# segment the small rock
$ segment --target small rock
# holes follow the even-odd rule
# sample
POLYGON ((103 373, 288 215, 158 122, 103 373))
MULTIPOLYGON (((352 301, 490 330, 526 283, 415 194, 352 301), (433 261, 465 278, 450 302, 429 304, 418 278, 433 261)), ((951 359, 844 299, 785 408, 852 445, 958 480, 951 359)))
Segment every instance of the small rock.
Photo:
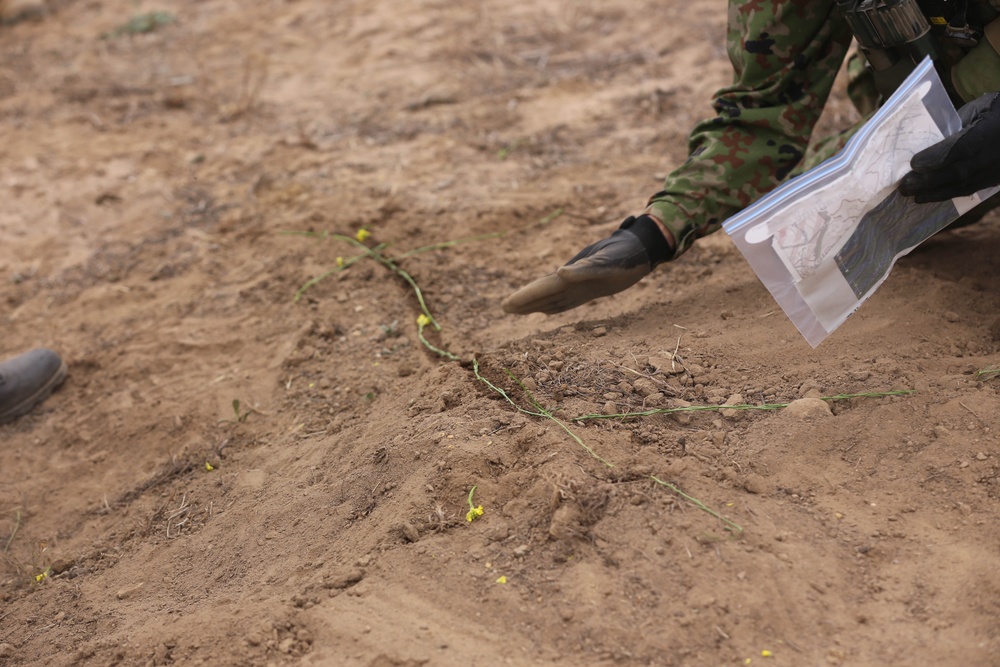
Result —
POLYGON ((636 392, 638 392, 641 396, 645 397, 658 392, 656 384, 647 378, 641 377, 634 381, 633 384, 636 392))
POLYGON ((549 535, 556 540, 570 540, 583 536, 583 531, 581 526, 582 518, 582 514, 578 506, 574 504, 563 504, 554 513, 551 520, 549 528, 549 535))
POLYGON ((665 374, 675 374, 682 373, 684 369, 680 364, 675 362, 672 358, 662 357, 649 357, 648 364, 658 372, 665 374))
POLYGON ((604 337, 607 333, 607 328, 602 326, 598 326, 592 330, 592 335, 595 337, 604 337))
POLYGON ((311 644, 313 640, 312 636, 308 629, 302 628, 296 632, 296 640, 303 643, 311 644))
POLYGON ((336 576, 327 581, 326 586, 332 589, 344 589, 363 580, 364 574, 361 570, 353 569, 336 576))
MULTIPOLYGON (((729 419, 734 419, 742 416, 744 410, 730 409, 722 409, 719 414, 729 419)), ((745 403, 744 398, 741 394, 737 393, 731 395, 723 405, 741 405, 745 403)))
POLYGON ((686 366, 688 373, 692 376, 697 377, 702 375, 706 372, 702 366, 695 364, 691 364, 686 366))
POLYGON ((813 392, 822 392, 822 387, 818 381, 810 377, 801 384, 798 390, 798 394, 800 398, 810 397, 817 397, 822 394, 814 396, 813 392))
POLYGON ((976 459, 980 461, 984 461, 988 459, 988 456, 983 452, 978 452, 976 455, 976 459))
POLYGON ((290 637, 287 637, 278 644, 278 650, 283 653, 288 654, 290 653, 295 642, 294 638, 290 637))
POLYGON ((783 411, 794 417, 804 419, 833 417, 829 403, 818 398, 808 397, 810 398, 802 398, 791 402, 783 411))
POLYGON ((489 542, 500 542, 506 539, 510 534, 510 528, 505 524, 499 522, 497 518, 494 518, 492 524, 485 527, 484 538, 489 542))
POLYGON ((127 587, 120 589, 116 594, 117 600, 124 600, 132 597, 144 586, 144 582, 140 582, 140 583, 127 587))
POLYGON ((519 558, 524 557, 530 550, 530 546, 522 544, 513 550, 513 555, 519 558))
POLYGON ((767 485, 763 477, 752 473, 747 475, 743 482, 743 486, 746 491, 753 494, 763 494, 767 492, 767 485))
POLYGON ((64 558, 56 558, 50 565, 53 574, 60 574, 72 568, 75 564, 75 560, 64 558))
POLYGON ((400 531, 405 540, 411 543, 414 543, 418 541, 420 537, 418 530, 409 522, 404 522, 399 528, 400 531))
POLYGON ((612 401, 607 401, 602 408, 603 414, 617 414, 618 410, 617 405, 612 401))
POLYGON ((8 658, 13 656, 14 651, 14 646, 8 643, 0 643, 0 658, 8 658))
POLYGON ((248 645, 256 647, 260 645, 262 641, 262 637, 257 633, 252 633, 247 636, 246 640, 248 645))
POLYGON ((956 312, 952 311, 947 311, 943 314, 946 321, 954 323, 960 321, 960 316, 956 312))
POLYGON ((939 425, 934 426, 933 431, 934 435, 938 438, 942 438, 947 436, 949 434, 949 430, 943 425, 939 424, 939 425))
POLYGON ((360 567, 366 567, 370 564, 372 559, 370 555, 364 555, 357 560, 356 564, 360 567))
MULTIPOLYGON (((689 411, 678 411, 670 414, 680 425, 690 425, 692 421, 692 413, 689 411)), ((682 399, 673 399, 671 402, 671 408, 681 408, 690 407, 691 403, 682 399)))

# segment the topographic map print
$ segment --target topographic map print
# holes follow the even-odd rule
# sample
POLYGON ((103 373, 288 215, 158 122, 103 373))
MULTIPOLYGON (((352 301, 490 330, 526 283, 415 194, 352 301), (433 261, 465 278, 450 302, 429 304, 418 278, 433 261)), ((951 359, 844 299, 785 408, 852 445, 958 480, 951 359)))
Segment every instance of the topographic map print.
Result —
POLYGON ((915 152, 942 139, 943 135, 923 105, 919 95, 915 93, 909 96, 884 122, 855 160, 849 172, 818 189, 803 203, 777 212, 769 226, 773 233, 773 246, 797 282, 815 273, 825 262, 838 253, 865 214, 889 195, 895 185, 909 170, 909 161, 915 152))

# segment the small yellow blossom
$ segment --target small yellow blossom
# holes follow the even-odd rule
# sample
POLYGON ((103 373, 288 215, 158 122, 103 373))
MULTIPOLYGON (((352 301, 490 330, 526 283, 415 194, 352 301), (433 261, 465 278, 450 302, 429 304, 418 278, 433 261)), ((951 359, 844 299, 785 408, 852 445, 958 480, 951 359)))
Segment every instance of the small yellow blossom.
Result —
POLYGON ((206 472, 210 472, 214 470, 215 469, 213 465, 210 462, 206 461, 205 464, 205 468, 206 472))
POLYGON ((46 571, 35 576, 36 583, 40 583, 45 580, 48 576, 48 572, 46 571))
POLYGON ((431 320, 427 315, 422 313, 417 317, 417 323, 420 328, 422 328, 430 324, 431 320))
POLYGON ((472 522, 477 518, 484 514, 484 509, 482 505, 474 506, 473 501, 473 496, 477 487, 474 485, 470 490, 467 500, 470 510, 467 512, 466 517, 468 522, 472 522))
POLYGON ((371 237, 371 233, 366 229, 363 228, 358 230, 356 234, 356 238, 359 242, 363 242, 367 240, 367 239, 371 237))
POLYGON ((752 658, 746 658, 744 662, 744 665, 750 665, 752 662, 752 658))
POLYGON ((500 577, 496 579, 496 583, 501 584, 506 584, 507 580, 506 576, 500 576, 500 577))
POLYGON ((773 655, 771 651, 765 649, 761 651, 761 656, 766 658, 771 657, 773 655))
POLYGON ((337 266, 342 268, 345 264, 345 260, 342 256, 338 256, 336 259, 336 264, 337 266))

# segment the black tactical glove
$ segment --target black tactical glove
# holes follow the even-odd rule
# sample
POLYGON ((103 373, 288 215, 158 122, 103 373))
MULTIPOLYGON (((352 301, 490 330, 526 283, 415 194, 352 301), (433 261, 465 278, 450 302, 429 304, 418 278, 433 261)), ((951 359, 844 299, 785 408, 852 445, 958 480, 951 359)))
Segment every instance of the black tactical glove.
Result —
POLYGON ((588 246, 557 271, 534 281, 516 292, 503 301, 502 306, 507 313, 524 314, 535 312, 554 314, 571 309, 597 298, 617 293, 633 285, 650 272, 658 264, 670 258, 674 254, 655 221, 647 215, 636 218, 630 215, 610 237, 588 246))
POLYGON ((964 126, 961 131, 918 153, 911 160, 912 171, 902 179, 898 190, 905 196, 913 196, 917 203, 936 202, 969 195, 988 187, 1000 185, 1000 93, 988 93, 963 106, 959 111, 964 126))

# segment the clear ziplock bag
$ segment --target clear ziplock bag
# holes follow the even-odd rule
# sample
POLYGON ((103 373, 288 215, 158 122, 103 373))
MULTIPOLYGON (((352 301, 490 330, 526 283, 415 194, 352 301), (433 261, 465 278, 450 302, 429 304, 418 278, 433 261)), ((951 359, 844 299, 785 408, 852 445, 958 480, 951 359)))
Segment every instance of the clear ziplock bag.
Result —
POLYGON ((814 348, 825 339, 881 285, 898 259, 1000 188, 991 188, 970 196, 932 204, 917 204, 910 198, 901 196, 895 188, 909 170, 911 156, 961 129, 961 121, 931 62, 926 58, 877 113, 856 133, 840 153, 815 168, 786 183, 725 222, 723 226, 782 309, 814 348))

